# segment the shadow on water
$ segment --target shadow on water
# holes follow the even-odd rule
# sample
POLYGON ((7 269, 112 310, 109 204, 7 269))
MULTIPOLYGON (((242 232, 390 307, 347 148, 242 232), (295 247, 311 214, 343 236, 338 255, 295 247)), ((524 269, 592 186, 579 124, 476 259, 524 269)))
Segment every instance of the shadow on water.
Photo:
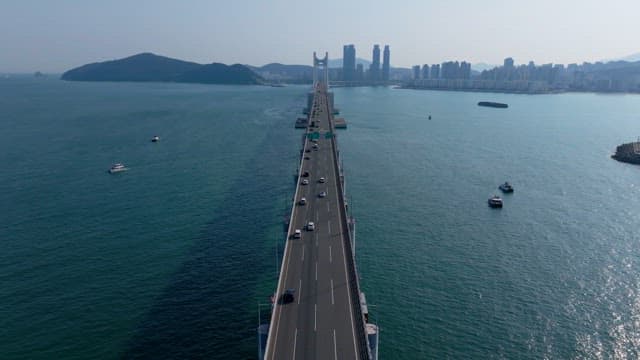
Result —
MULTIPOLYGON (((281 219, 277 204, 292 185, 286 181, 277 181, 286 184, 279 187, 272 182, 260 179, 290 179, 292 161, 290 147, 287 141, 274 141, 276 132, 282 132, 281 127, 273 127, 265 139, 257 148, 257 153, 246 164, 239 177, 218 209, 218 213, 202 232, 184 263, 135 332, 121 357, 128 359, 176 359, 223 358, 244 359, 257 357, 256 310, 255 291, 264 280, 266 272, 273 271, 273 253, 275 244, 269 244, 264 240, 269 236, 267 229, 281 219)), ((269 294, 264 294, 266 303, 269 294)))

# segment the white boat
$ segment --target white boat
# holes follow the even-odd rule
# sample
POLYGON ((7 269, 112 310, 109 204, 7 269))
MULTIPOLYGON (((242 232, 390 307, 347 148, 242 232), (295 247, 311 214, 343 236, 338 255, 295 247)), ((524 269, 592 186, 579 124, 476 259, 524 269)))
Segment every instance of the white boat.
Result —
POLYGON ((120 163, 116 163, 115 165, 114 163, 108 171, 110 173, 116 173, 126 171, 129 169, 124 166, 124 165, 120 163))
POLYGON ((503 199, 498 196, 495 195, 489 199, 488 200, 488 205, 493 208, 502 208, 503 204, 503 199))
POLYGON ((160 140, 159 136, 154 136, 151 141, 154 142, 158 142, 160 140))

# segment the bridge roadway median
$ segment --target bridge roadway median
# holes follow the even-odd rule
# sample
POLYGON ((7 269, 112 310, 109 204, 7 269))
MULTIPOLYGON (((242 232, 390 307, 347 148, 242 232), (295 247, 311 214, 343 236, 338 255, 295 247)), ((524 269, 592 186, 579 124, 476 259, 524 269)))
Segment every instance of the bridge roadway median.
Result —
POLYGON ((339 172, 337 145, 333 136, 325 137, 327 131, 333 134, 330 105, 325 90, 316 90, 313 106, 316 110, 309 119, 316 124, 321 135, 317 142, 317 150, 307 136, 305 142, 288 235, 292 235, 296 228, 303 232, 300 240, 289 237, 286 244, 270 327, 265 359, 368 359, 368 353, 363 316, 360 308, 358 279, 349 238, 349 232, 339 172), (293 302, 282 302, 282 294, 288 289, 296 289, 293 302), (314 222, 315 230, 305 230, 305 225, 310 221, 314 222), (305 205, 298 204, 303 196, 307 201, 305 205), (301 185, 303 179, 308 179, 309 185, 301 185), (322 192, 327 192, 325 197, 318 196, 322 192), (301 176, 306 172, 310 172, 308 177, 301 176), (326 182, 319 182, 322 176, 326 182))

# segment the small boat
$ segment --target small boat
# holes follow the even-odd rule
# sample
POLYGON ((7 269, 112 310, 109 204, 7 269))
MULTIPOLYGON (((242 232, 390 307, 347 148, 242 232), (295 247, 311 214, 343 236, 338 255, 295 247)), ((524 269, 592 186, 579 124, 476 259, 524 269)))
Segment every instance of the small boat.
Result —
POLYGON ((512 185, 507 182, 506 182, 500 185, 499 184, 499 188, 502 192, 507 193, 513 193, 514 191, 512 185))
POLYGON ((502 208, 503 206, 503 199, 498 196, 494 195, 494 196, 488 199, 488 206, 494 208, 502 208))
POLYGON ((123 172, 129 170, 124 165, 120 163, 117 163, 112 165, 108 172, 113 174, 114 173, 123 172))
POLYGON ((153 142, 158 142, 160 140, 159 136, 152 136, 154 137, 150 140, 153 142))
POLYGON ((431 120, 432 118, 432 117, 430 114, 428 117, 428 120, 431 120))
POLYGON ((490 107, 499 108, 508 108, 508 104, 495 102, 482 101, 478 103, 478 106, 490 107))

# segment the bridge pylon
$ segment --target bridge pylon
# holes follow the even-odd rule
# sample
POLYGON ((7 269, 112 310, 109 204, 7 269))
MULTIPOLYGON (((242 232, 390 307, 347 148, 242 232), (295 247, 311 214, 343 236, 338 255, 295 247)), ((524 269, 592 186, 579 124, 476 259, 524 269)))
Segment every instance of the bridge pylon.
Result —
POLYGON ((313 72, 313 82, 314 88, 318 88, 319 85, 325 88, 323 89, 328 89, 329 75, 329 67, 328 62, 329 60, 328 56, 328 52, 325 52, 325 58, 318 58, 315 51, 313 54, 313 65, 314 63, 313 72), (322 71, 322 77, 320 80, 318 75, 319 71, 322 71))

